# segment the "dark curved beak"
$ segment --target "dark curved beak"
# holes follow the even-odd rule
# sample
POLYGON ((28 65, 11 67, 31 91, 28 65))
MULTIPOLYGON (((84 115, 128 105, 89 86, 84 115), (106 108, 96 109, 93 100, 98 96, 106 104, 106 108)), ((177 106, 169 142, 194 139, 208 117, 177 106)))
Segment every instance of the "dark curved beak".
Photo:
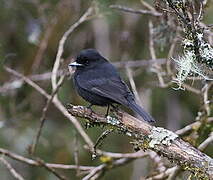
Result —
POLYGON ((74 62, 69 64, 69 66, 75 66, 73 67, 82 66, 84 65, 76 62, 76 61, 74 62))

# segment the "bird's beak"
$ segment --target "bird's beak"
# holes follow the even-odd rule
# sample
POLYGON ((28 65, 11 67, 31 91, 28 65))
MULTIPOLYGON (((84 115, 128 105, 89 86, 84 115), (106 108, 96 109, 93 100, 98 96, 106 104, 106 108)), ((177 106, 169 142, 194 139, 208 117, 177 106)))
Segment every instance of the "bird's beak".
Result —
POLYGON ((77 63, 76 61, 68 65, 71 66, 78 67, 79 66, 83 66, 83 64, 77 63))

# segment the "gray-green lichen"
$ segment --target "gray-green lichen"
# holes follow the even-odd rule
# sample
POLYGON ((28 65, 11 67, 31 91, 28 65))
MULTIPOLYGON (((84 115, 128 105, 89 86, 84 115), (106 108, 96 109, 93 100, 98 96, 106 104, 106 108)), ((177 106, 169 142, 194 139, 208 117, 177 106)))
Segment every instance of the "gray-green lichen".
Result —
MULTIPOLYGON (((213 47, 205 40, 204 35, 204 28, 199 24, 202 18, 202 14, 198 19, 194 19, 186 12, 190 11, 189 7, 194 5, 189 2, 182 0, 165 0, 169 5, 175 11, 179 21, 182 26, 184 34, 184 37, 182 41, 183 50, 183 54, 178 57, 179 58, 174 59, 177 64, 177 70, 178 70, 176 78, 173 81, 179 85, 179 89, 183 89, 182 86, 183 82, 188 78, 186 77, 193 75, 197 75, 206 80, 213 80, 211 76, 211 72, 213 69, 213 47)), ((195 14, 195 11, 191 13, 195 14)))
POLYGON ((198 47, 200 57, 198 58, 194 47, 195 45, 193 41, 189 39, 185 39, 183 42, 184 52, 184 54, 177 59, 173 59, 177 64, 177 68, 178 72, 176 77, 177 78, 173 80, 179 85, 179 88, 182 88, 182 84, 187 78, 190 74, 196 74, 206 80, 213 80, 207 76, 207 72, 205 70, 204 65, 211 69, 213 68, 213 48, 207 42, 203 40, 203 34, 201 33, 197 33, 197 38, 199 42, 199 49, 198 47))
POLYGON ((112 117, 110 116, 105 117, 107 118, 107 123, 108 123, 114 126, 115 125, 119 125, 120 123, 117 118, 112 117))
POLYGON ((151 130, 151 134, 148 137, 152 140, 149 142, 149 146, 152 148, 156 147, 154 146, 157 145, 162 144, 170 146, 169 145, 172 143, 170 142, 174 140, 179 136, 174 133, 163 128, 159 127, 155 127, 151 130))

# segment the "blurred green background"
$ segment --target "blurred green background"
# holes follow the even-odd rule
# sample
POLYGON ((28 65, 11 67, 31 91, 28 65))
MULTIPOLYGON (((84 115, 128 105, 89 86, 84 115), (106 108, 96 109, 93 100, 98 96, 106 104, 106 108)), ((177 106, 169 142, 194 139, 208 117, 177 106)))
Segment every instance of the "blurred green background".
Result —
MULTIPOLYGON (((5 64, 28 76, 35 74, 40 74, 51 71, 53 66, 58 47, 58 43, 63 34, 87 9, 92 2, 88 0, 9 0, 0 0, 0 62, 6 59, 5 64)), ((142 15, 125 13, 109 8, 109 5, 115 4, 119 4, 138 9, 143 8, 139 0, 99 0, 97 5, 101 14, 101 17, 93 19, 84 23, 77 28, 66 41, 63 57, 65 60, 61 67, 66 68, 70 58, 75 56, 80 50, 87 48, 96 48, 106 57, 112 62, 144 59, 149 60, 150 56, 148 48, 149 37, 148 24, 148 19, 152 19, 156 28, 160 26, 163 22, 158 18, 142 15)), ((28 146, 32 143, 33 138, 39 125, 39 120, 46 101, 41 95, 32 88, 25 84, 21 83, 16 83, 12 84, 11 88, 5 88, 8 82, 10 85, 16 78, 4 70, 1 62, 0 79, 0 147, 8 149, 16 153, 29 157, 27 150, 28 146)), ((174 131, 194 121, 198 111, 202 104, 200 96, 187 91, 176 91, 171 88, 163 89, 158 87, 158 81, 156 75, 151 70, 150 66, 133 68, 134 78, 143 106, 152 114, 157 121, 157 126, 161 126, 174 131)), ((97 165, 101 162, 97 159, 92 162, 90 153, 82 147, 84 144, 71 123, 67 121, 55 107, 51 105, 47 113, 47 120, 44 126, 36 155, 48 162, 70 164, 74 164, 74 155, 75 139, 78 138, 79 154, 79 161, 81 165, 97 165)), ((118 168, 112 170, 105 175, 103 179, 137 179, 141 174, 145 175, 149 172, 151 165, 148 160, 137 160, 125 166, 118 168)), ((106 139, 102 149, 107 151, 128 153, 126 152, 134 152, 128 137, 118 134, 112 134, 106 139)), ((38 180, 55 179, 55 177, 44 169, 32 167, 19 162, 9 160, 20 173, 27 179, 38 180)), ((86 105, 88 104, 75 93, 71 78, 68 78, 59 91, 59 98, 64 104, 71 103, 77 105, 86 105)), ((156 38, 156 46, 157 58, 166 58, 172 39, 172 31, 169 31, 169 37, 165 36, 156 38)), ((209 3, 204 16, 204 22, 211 25, 213 21, 213 4, 209 3)), ((103 130, 97 126, 86 131, 94 142, 103 130)), ((0 180, 6 180, 13 179, 6 168, 0 162, 0 180)), ((45 80, 37 81, 38 84, 51 94, 51 84, 49 79, 45 80)), ((81 179, 81 177, 76 177, 74 170, 62 171, 71 179, 81 179)), ((127 83, 129 83, 126 71, 123 67, 118 70, 127 83)), ((95 111, 105 112, 105 108, 94 108, 95 111)), ((210 147, 205 151, 209 155, 213 155, 210 147)), ((178 46, 174 56, 182 52, 178 46)), ((200 88, 203 83, 194 85, 200 88)), ((193 86, 193 81, 188 82, 193 86)), ((154 1, 148 1, 151 5, 154 1)), ((84 120, 80 122, 84 125, 84 120)))

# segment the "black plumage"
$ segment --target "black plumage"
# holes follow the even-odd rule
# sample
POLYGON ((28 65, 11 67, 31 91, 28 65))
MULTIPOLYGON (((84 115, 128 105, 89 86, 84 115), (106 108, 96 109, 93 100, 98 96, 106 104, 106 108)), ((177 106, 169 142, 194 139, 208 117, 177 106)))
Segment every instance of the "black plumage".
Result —
POLYGON ((154 122, 154 119, 141 107, 135 102, 134 96, 126 84, 122 80, 118 72, 114 66, 106 59, 102 56, 94 49, 87 49, 81 51, 77 57, 76 61, 69 66, 76 66, 76 70, 74 74, 74 85, 77 90, 78 94, 93 105, 106 106, 111 105, 114 103, 123 105, 131 109, 142 117, 146 121, 150 122, 154 122))

